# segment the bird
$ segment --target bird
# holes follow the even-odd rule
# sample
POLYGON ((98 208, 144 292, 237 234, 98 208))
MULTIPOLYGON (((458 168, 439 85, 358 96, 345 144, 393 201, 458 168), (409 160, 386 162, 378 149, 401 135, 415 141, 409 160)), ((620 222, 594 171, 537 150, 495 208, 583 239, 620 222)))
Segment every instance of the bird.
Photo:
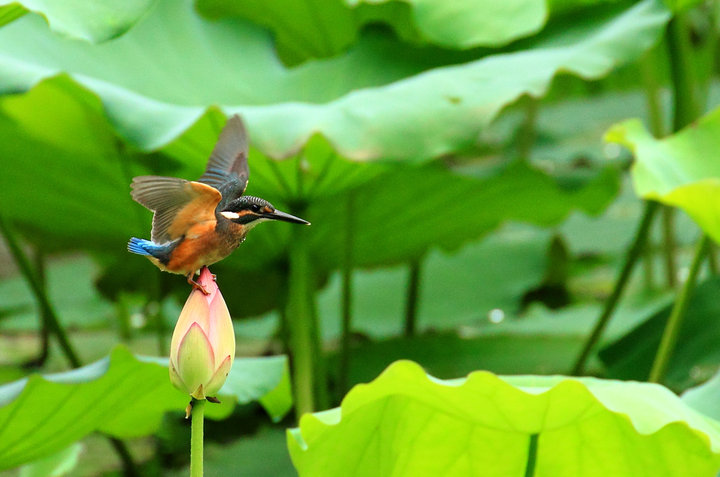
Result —
POLYGON ((132 237, 126 246, 129 252, 145 256, 162 271, 185 275, 189 284, 207 294, 202 286, 193 279, 198 271, 227 257, 243 242, 249 230, 261 222, 274 220, 306 225, 311 225, 308 221, 276 209, 270 202, 258 197, 244 195, 249 177, 247 131, 239 115, 234 115, 228 119, 209 158, 205 171, 197 181, 151 175, 134 177, 131 184, 131 195, 134 200, 153 212, 151 240, 132 237))

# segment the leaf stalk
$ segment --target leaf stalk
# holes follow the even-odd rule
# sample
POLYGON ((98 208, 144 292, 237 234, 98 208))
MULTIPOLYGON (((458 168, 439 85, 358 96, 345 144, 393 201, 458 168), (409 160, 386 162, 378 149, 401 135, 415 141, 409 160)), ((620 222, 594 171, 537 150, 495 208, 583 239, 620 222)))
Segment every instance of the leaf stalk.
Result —
POLYGON ((706 257, 710 242, 708 236, 704 234, 697 244, 695 254, 691 264, 688 276, 681 289, 672 309, 663 333, 659 347, 649 375, 649 382, 660 383, 665 376, 671 355, 674 351, 683 323, 691 294, 695 287, 696 282, 701 263, 706 257))
POLYGON ((576 376, 583 374, 586 364, 591 352, 599 340, 611 317, 628 282, 635 265, 645 246, 651 225, 659 206, 658 202, 646 201, 642 218, 636 232, 631 245, 626 252, 622 268, 610 296, 606 301, 602 312, 592 331, 584 345, 570 373, 576 376))

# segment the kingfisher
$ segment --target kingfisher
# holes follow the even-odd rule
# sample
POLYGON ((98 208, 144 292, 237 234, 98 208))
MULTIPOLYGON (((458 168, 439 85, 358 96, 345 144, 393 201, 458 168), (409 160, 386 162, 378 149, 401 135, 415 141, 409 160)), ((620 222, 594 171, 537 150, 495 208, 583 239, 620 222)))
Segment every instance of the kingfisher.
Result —
POLYGON ((133 178, 131 195, 134 200, 153 212, 151 240, 132 237, 127 247, 130 252, 145 256, 161 270, 186 276, 189 283, 204 292, 204 288, 194 280, 194 276, 201 268, 214 264, 231 254, 244 240, 249 230, 261 222, 272 220, 309 225, 308 221, 278 210, 262 198, 243 195, 249 179, 247 133, 241 118, 235 114, 227 121, 211 154, 204 173, 197 181, 157 176, 141 176, 133 178))

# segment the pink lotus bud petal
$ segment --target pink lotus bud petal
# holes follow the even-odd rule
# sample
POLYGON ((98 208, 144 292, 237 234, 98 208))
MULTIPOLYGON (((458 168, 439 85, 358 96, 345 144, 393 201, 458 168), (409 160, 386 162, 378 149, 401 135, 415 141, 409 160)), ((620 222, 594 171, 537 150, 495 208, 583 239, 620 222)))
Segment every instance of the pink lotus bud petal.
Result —
POLYGON ((224 300, 208 268, 203 268, 197 282, 208 292, 207 296, 199 289, 192 290, 178 320, 171 340, 170 361, 170 379, 174 386, 198 399, 204 399, 217 393, 224 383, 234 360, 235 348, 235 338, 231 318, 224 300))

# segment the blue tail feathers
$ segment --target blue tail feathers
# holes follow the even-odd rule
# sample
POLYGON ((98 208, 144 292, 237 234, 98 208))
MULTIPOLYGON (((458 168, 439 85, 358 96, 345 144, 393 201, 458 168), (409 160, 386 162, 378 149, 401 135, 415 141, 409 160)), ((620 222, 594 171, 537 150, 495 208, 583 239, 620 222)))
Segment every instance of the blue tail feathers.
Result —
POLYGON ((154 258, 164 265, 168 264, 170 260, 172 252, 183 239, 183 237, 178 238, 174 241, 162 244, 158 244, 150 240, 136 238, 132 237, 128 243, 127 248, 129 252, 145 256, 149 256, 154 258))
POLYGON ((128 243, 127 248, 130 252, 141 255, 157 257, 165 253, 167 247, 164 245, 159 245, 149 240, 132 237, 128 243))

